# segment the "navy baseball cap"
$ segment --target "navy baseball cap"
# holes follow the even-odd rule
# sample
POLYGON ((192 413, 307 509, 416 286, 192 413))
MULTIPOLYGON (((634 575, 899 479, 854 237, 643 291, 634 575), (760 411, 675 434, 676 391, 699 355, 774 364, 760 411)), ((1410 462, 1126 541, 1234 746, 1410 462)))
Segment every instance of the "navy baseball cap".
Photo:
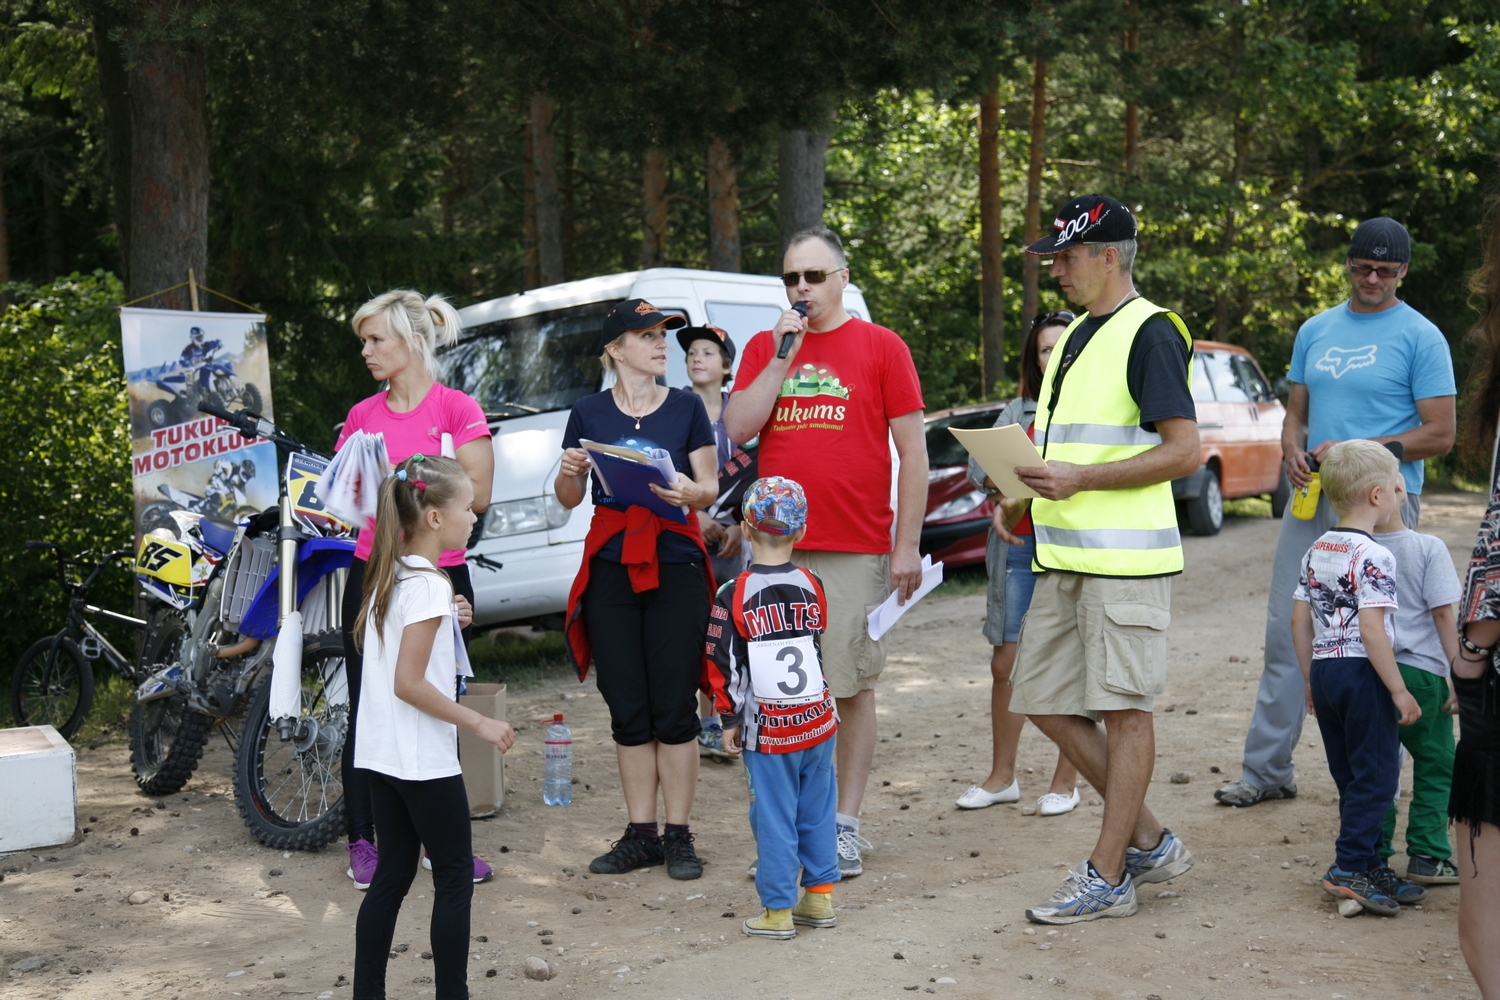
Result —
POLYGON ((603 335, 606 342, 610 342, 627 332, 646 330, 665 324, 667 329, 675 329, 687 325, 687 319, 679 314, 666 315, 646 300, 635 298, 626 300, 612 307, 603 319, 603 335))
POLYGON ((1078 245, 1121 242, 1137 237, 1137 228, 1133 214, 1120 202, 1099 194, 1090 194, 1073 199, 1059 210, 1053 224, 1054 232, 1027 247, 1025 252, 1036 255, 1050 255, 1078 245))

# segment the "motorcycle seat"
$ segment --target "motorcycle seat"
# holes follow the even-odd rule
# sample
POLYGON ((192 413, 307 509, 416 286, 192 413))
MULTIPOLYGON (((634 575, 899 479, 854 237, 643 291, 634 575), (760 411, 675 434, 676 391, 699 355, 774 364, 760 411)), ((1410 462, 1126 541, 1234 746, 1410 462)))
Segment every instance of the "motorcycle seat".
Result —
POLYGON ((204 516, 199 520, 199 528, 205 544, 210 548, 221 554, 227 554, 232 546, 238 527, 232 523, 216 518, 204 516))

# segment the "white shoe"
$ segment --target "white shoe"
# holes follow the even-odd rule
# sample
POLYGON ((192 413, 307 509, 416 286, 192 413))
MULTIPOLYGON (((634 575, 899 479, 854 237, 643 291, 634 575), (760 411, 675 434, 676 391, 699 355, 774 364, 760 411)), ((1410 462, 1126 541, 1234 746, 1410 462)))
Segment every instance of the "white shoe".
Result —
POLYGON ((1080 801, 1080 795, 1076 787, 1069 796, 1056 793, 1046 793, 1037 800, 1039 816, 1054 816, 1069 813, 1077 807, 1080 801))
POLYGON ((957 799, 956 804, 962 809, 979 809, 998 804, 1017 802, 1020 797, 1018 781, 1014 780, 1009 786, 995 793, 988 792, 978 785, 973 785, 957 799))

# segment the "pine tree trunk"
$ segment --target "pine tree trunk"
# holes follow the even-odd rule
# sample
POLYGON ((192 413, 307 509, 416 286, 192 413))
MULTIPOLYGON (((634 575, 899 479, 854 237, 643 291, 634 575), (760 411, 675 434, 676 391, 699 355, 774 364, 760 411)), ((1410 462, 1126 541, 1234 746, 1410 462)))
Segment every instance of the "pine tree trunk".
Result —
POLYGON ((131 235, 130 217, 131 197, 131 115, 124 61, 118 44, 109 38, 109 32, 120 26, 120 21, 105 7, 100 7, 94 18, 92 36, 98 74, 106 140, 106 159, 112 197, 112 206, 120 273, 127 287, 131 287, 129 266, 131 235))
POLYGON ((51 174, 51 168, 44 164, 41 179, 43 210, 43 224, 46 270, 46 280, 51 281, 67 272, 66 238, 63 205, 63 193, 61 180, 51 174))
POLYGON ((802 230, 822 225, 827 148, 831 137, 831 130, 792 129, 781 132, 779 144, 778 171, 778 220, 781 242, 784 249, 791 236, 802 230))
MULTIPOLYGON (((1024 219, 1024 242, 1028 246, 1041 237, 1041 189, 1045 152, 1045 131, 1047 104, 1046 83, 1048 64, 1046 59, 1039 57, 1034 60, 1030 125, 1027 195, 1024 219)), ((1040 258, 1031 254, 1023 254, 1023 296, 1021 330, 1028 330, 1040 307, 1039 296, 1040 258)))
POLYGON ((541 287, 537 244, 536 177, 533 135, 528 110, 528 119, 523 142, 523 212, 524 288, 528 290, 541 287))
POLYGON ((11 262, 8 239, 8 222, 3 187, 3 175, 0 175, 0 284, 8 283, 11 279, 11 262))
POLYGON ((538 281, 542 287, 565 281, 563 262, 562 234, 554 125, 554 101, 546 92, 538 91, 533 93, 530 104, 530 125, 534 174, 538 281))
MULTIPOLYGON (((1133 177, 1139 170, 1139 118, 1137 105, 1132 97, 1127 100, 1125 111, 1125 138, 1124 163, 1126 177, 1133 177)), ((1125 51, 1131 55, 1127 56, 1126 66, 1129 72, 1138 72, 1138 68, 1134 55, 1138 50, 1138 31, 1132 27, 1125 32, 1125 51)))
MULTIPOLYGON (((202 49, 158 41, 145 43, 125 71, 130 109, 131 162, 130 231, 127 298, 138 298, 187 281, 190 268, 201 278, 207 275, 207 236, 209 193, 209 167, 206 107, 206 58, 202 49)), ((190 309, 189 289, 181 288, 152 300, 153 307, 190 309)))
POLYGON ((649 148, 643 156, 643 195, 644 204, 642 248, 642 266, 647 268, 663 266, 666 256, 666 235, 668 219, 668 205, 666 197, 667 181, 667 163, 665 155, 659 148, 649 148))
POLYGON ((730 148, 724 140, 716 136, 710 143, 707 164, 707 180, 710 232, 709 245, 709 268, 716 271, 739 272, 742 268, 742 249, 739 229, 737 175, 730 148))
POLYGON ((980 101, 979 182, 981 237, 981 342, 983 377, 982 396, 988 396, 1005 377, 1003 315, 1003 240, 1001 230, 999 108, 998 80, 994 80, 980 101))

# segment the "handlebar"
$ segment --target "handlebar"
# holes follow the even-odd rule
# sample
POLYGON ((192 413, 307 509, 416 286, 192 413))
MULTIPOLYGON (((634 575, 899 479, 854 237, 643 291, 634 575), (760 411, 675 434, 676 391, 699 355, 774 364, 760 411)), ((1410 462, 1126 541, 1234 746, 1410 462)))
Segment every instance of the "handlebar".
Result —
POLYGON ((58 544, 45 541, 27 540, 26 549, 48 551, 55 555, 56 559, 58 579, 61 586, 76 598, 86 595, 102 572, 112 563, 120 560, 133 558, 134 553, 132 549, 113 550, 103 555, 84 579, 80 583, 68 580, 67 567, 84 565, 92 550, 85 550, 72 557, 67 556, 58 544))
POLYGON ((219 418, 238 430, 242 437, 248 440, 259 438, 270 441, 283 451, 317 454, 299 442, 278 430, 272 422, 254 411, 246 410, 232 411, 211 402, 200 402, 198 408, 200 412, 219 418))
POLYGON ((53 543, 45 541, 33 540, 28 540, 25 544, 26 548, 32 550, 55 550, 59 547, 53 543))

